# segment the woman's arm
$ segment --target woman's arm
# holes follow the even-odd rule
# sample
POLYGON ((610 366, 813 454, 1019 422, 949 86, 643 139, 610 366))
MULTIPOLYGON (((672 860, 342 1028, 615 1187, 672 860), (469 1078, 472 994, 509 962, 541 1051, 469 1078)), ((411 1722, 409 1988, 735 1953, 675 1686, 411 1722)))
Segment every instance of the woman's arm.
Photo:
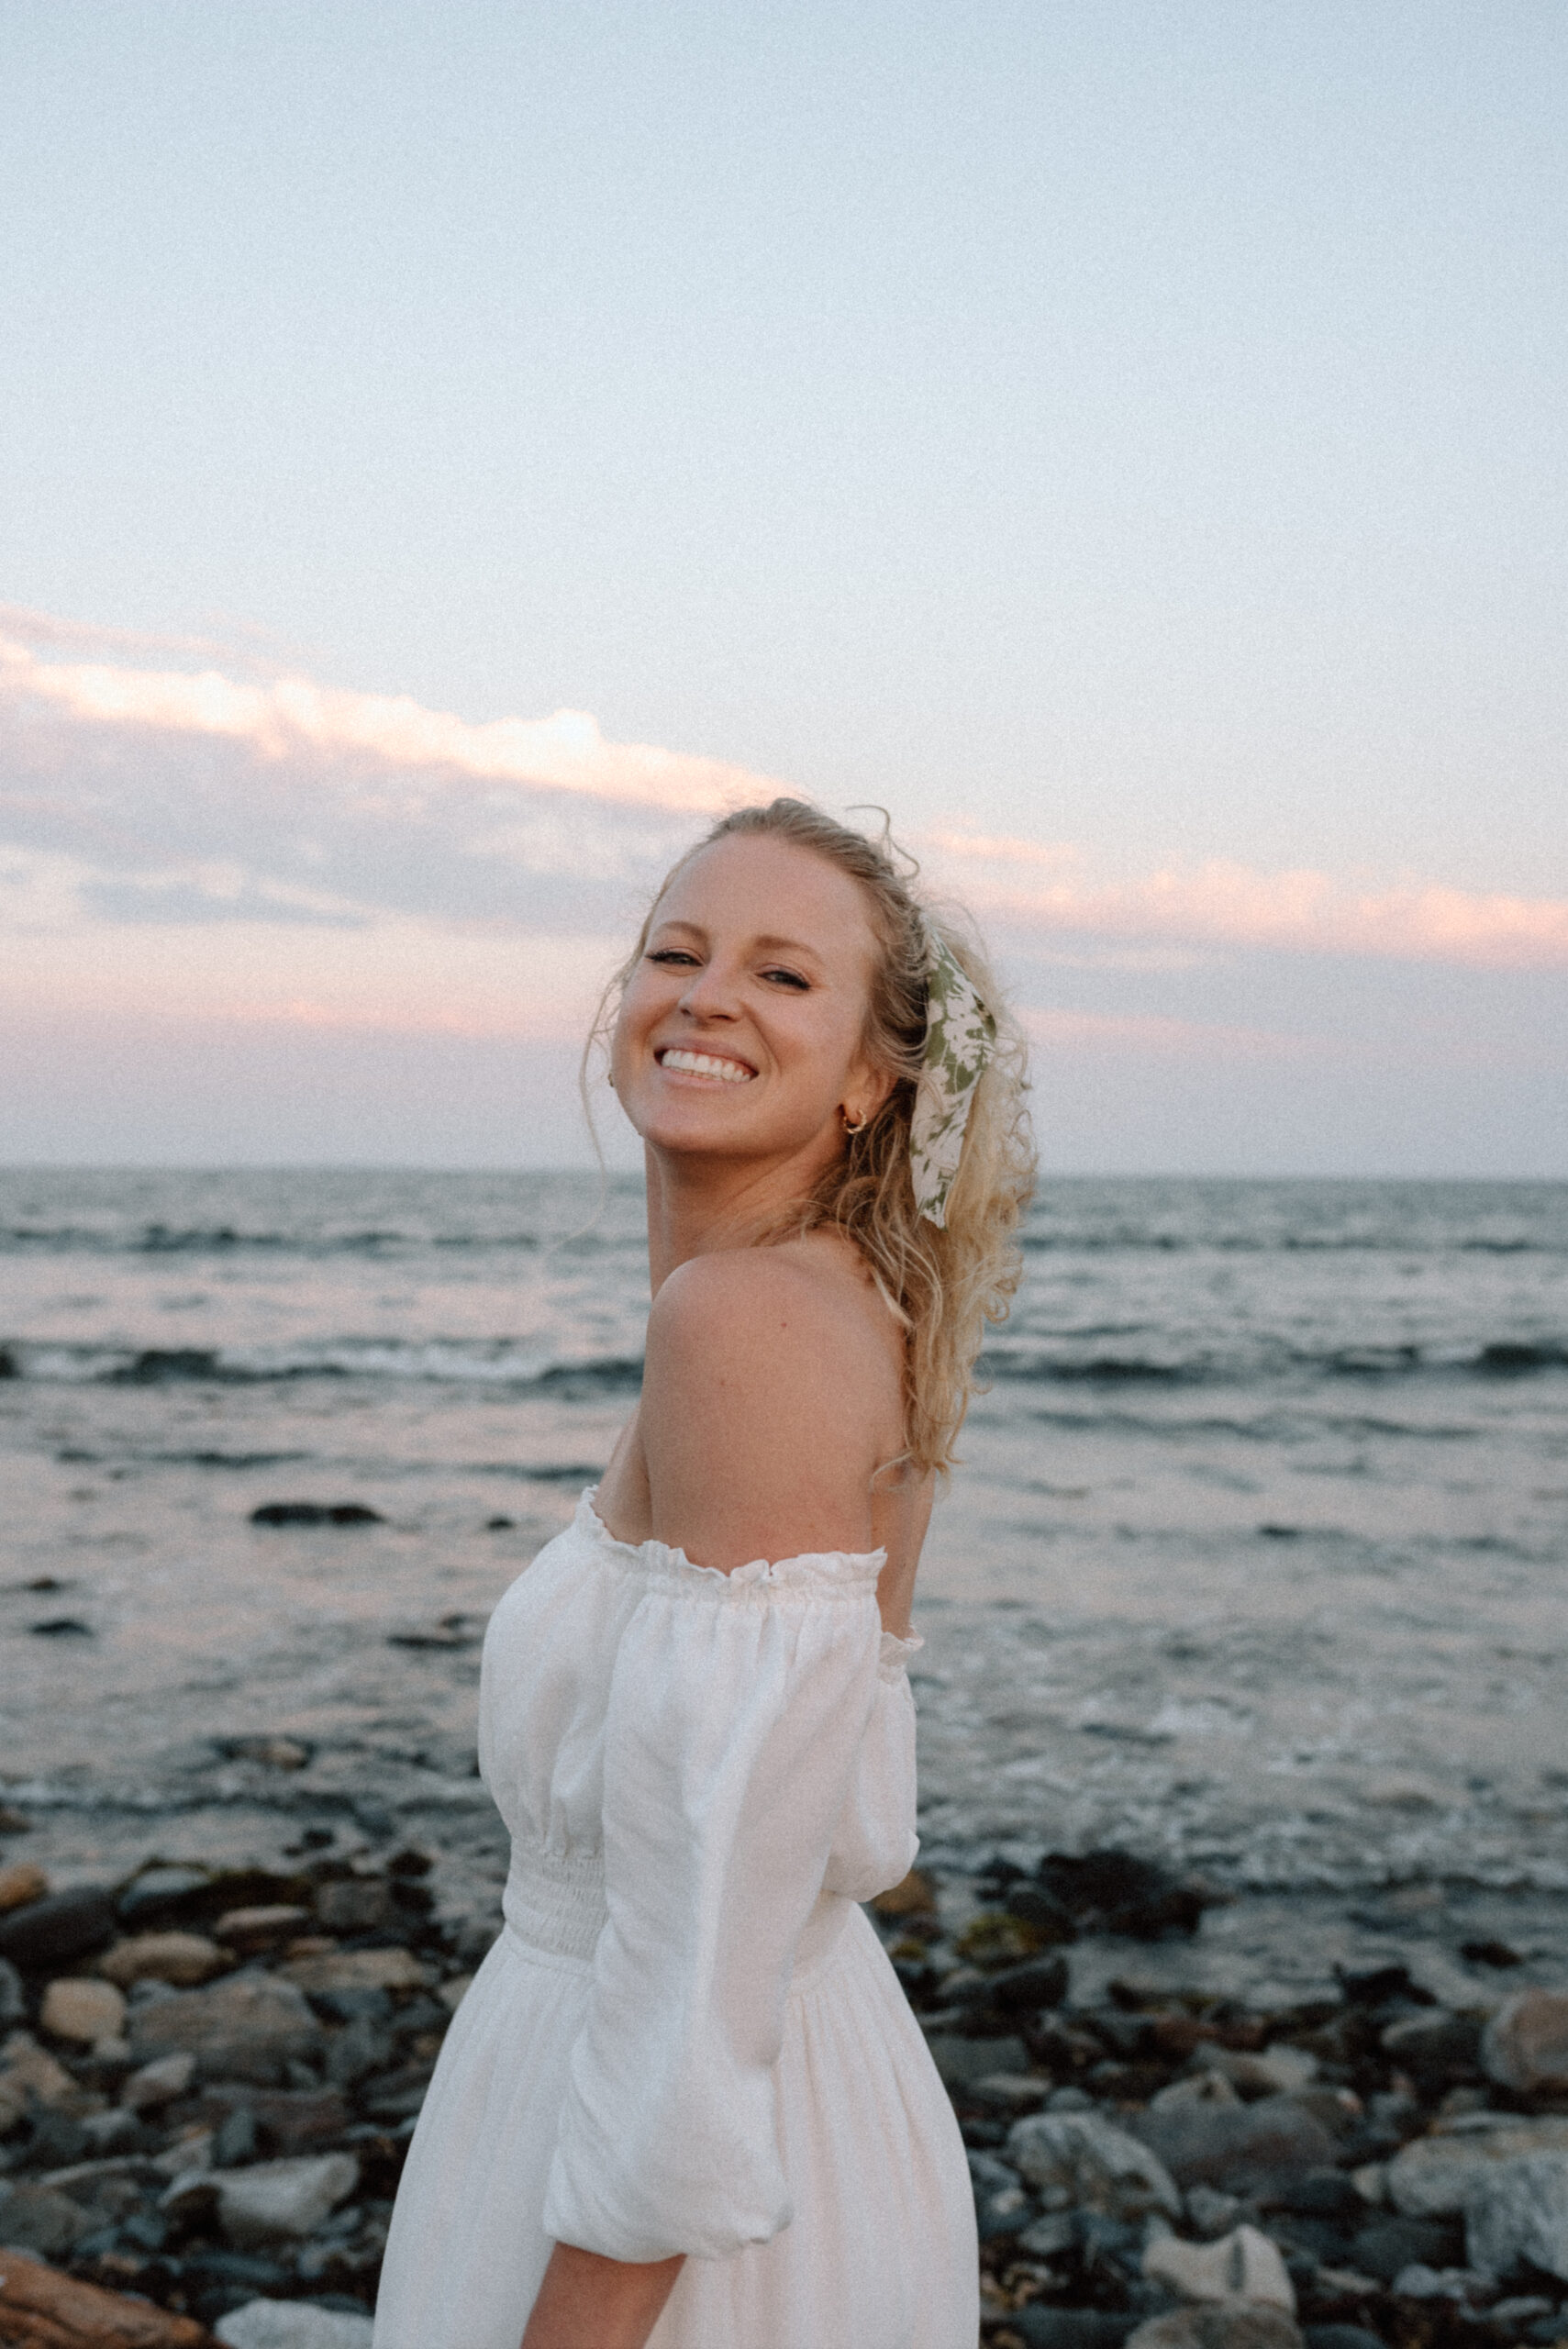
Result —
POLYGON ((650 2264, 623 2263, 568 2244, 556 2244, 523 2336, 521 2349, 642 2349, 684 2264, 681 2254, 650 2264))

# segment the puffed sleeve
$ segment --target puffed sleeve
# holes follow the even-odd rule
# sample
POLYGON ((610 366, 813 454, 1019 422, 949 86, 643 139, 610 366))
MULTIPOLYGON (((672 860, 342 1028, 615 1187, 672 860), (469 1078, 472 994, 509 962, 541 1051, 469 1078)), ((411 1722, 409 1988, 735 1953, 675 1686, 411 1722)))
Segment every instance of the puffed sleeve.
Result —
POLYGON ((717 2257, 772 2237, 792 2216, 776 2141, 773 2077, 795 1944, 818 1893, 878 1686, 877 1557, 796 1560, 726 1577, 689 1566, 654 1577, 624 1632, 612 1679, 606 1729, 604 1822, 607 1920, 596 1946, 587 2014, 576 2044, 542 2218, 553 2238, 624 2261, 647 2262, 677 2253, 717 2257))

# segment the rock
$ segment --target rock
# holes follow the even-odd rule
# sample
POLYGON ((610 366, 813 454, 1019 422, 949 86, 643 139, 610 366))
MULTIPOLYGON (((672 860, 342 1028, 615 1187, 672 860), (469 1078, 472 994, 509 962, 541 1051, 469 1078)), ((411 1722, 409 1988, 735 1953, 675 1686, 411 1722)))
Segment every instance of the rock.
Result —
POLYGON ((14 1965, 6 1960, 0 1960, 0 2029, 24 2021, 27 2012, 27 1998, 24 1985, 14 1965))
POLYGON ((1072 2113, 1058 2111, 1033 2115, 1014 2124, 1006 2142, 1007 2159, 1038 2191, 1048 2209, 1085 2208, 1125 2221, 1140 2220, 1156 2210, 1172 2219, 1181 2216, 1181 2198, 1170 2175, 1146 2144, 1113 2125, 1096 2112, 1072 2113))
POLYGON ((396 1914, 390 1886, 382 1878, 367 1877, 324 1883, 319 1888, 315 1906, 319 1925, 328 1932, 353 1933, 378 1930, 387 1925, 396 1914))
POLYGON ((24 2032, 13 2032, 6 2043, 0 2078, 0 2114, 9 2111, 9 2119, 0 2120, 0 2127, 10 2127, 34 2102, 49 2109, 63 2106, 76 2099, 80 2093, 71 2075, 24 2032))
POLYGON ((195 2055, 202 2076, 216 2079, 229 2077, 269 2084, 285 2079, 289 2063, 317 2051, 324 2032, 300 1989, 291 1982, 263 1976, 241 1975, 200 1989, 179 1992, 131 2010, 128 2037, 135 2055, 143 2062, 184 2049, 195 2055))
POLYGON ((1276 2095, 1245 2106, 1194 2102, 1136 2116, 1130 2124, 1182 2187, 1203 2183, 1241 2194, 1252 2193, 1270 2181, 1334 2164, 1334 2143, 1322 2123, 1293 2098, 1276 2095))
POLYGON ((1486 2125, 1420 2138, 1407 2145, 1384 2169, 1385 2191, 1396 2210, 1407 2217, 1442 2216, 1462 2212, 1473 2188, 1498 2165, 1539 2154, 1568 2153, 1568 2116, 1466 2116, 1486 2125))
POLYGON ((1012 2312, 1007 2321, 1010 2329, 1018 2334, 1029 2349, 1119 2349, 1139 2322, 1135 2316, 1088 2309, 1059 2309, 1037 2301, 1012 2312))
POLYGON ((255 1762, 269 1767, 295 1770, 307 1766, 314 1749, 298 1739, 276 1734, 239 1737, 222 1741, 221 1749, 228 1758, 255 1762))
POLYGON ((886 1920, 937 1915, 939 1905, 937 1892, 931 1878, 917 1869, 912 1869, 896 1884, 873 1898, 870 1905, 875 1914, 886 1920))
POLYGON ((1485 2021, 1480 2013, 1456 2013, 1439 2008, 1393 2022, 1381 2033, 1380 2047, 1394 2064, 1412 2076, 1418 2084, 1428 2088, 1449 2080, 1476 2077, 1485 2021))
POLYGON ((77 1978, 59 1978, 47 1985, 40 2009, 40 2026, 54 2036, 90 2046, 98 2041, 119 2038, 126 2016, 126 2001, 120 1990, 108 1981, 77 1978))
POLYGON ((271 1904, 232 1909, 219 1918, 213 1928, 215 1939, 239 1955, 251 1955, 270 1950, 305 1932, 310 1921, 307 1910, 294 1904, 271 1904))
POLYGON ((427 1987, 430 1972, 406 1948, 390 1947, 319 1954, 291 1960, 277 1970, 285 1982, 309 1993, 351 1989, 376 1988, 397 1990, 427 1987))
POLYGON ((1523 2264, 1568 2281, 1568 2153, 1542 2153, 1500 2163, 1474 2182, 1465 2200, 1466 2256, 1471 2266, 1504 2277, 1523 2264))
POLYGON ((264 1503, 250 1511, 250 1522, 266 1526, 359 1525, 385 1522, 379 1511, 357 1503, 324 1504, 306 1501, 264 1503))
POLYGON ((0 2243, 53 2260, 68 2253, 77 2241, 92 2230, 96 2221, 78 2202, 49 2186, 0 2179, 0 2243))
POLYGON ((1165 2285, 1184 2299, 1197 2301, 1245 2300, 1267 2303, 1295 2314, 1296 2296, 1284 2259, 1273 2243, 1256 2229, 1245 2223, 1217 2241, 1199 2243, 1184 2242, 1173 2235, 1154 2238, 1146 2248, 1141 2265, 1145 2277, 1165 2285))
POLYGON ((333 2037, 328 2053, 327 2077, 339 2087, 351 2087, 373 2074, 389 2069, 395 2061, 395 2047, 390 2034, 367 2017, 360 2017, 333 2037))
POLYGON ((231 1962, 217 1943, 204 1935, 174 1930, 145 1933, 116 1943, 97 1962, 97 1972, 124 1989, 138 1981, 157 1980, 180 1987, 196 1987, 225 1970, 231 1962))
POLYGON ((282 2154, 294 2154, 320 2149, 340 2137, 350 2122, 350 2110, 338 2087, 307 2090, 267 2089, 230 2082, 217 2084, 203 2090, 199 2101, 200 2116, 218 2132, 237 2110, 246 2112, 265 2142, 264 2150, 282 2154))
POLYGON ((360 2168, 353 2155, 339 2152, 313 2156, 293 2157, 212 2174, 207 2181, 216 2194, 219 2225, 226 2240, 242 2250, 311 2235, 356 2188, 360 2168))
POLYGON ((1039 1883, 1083 1928, 1152 1941, 1173 1932, 1195 1933, 1205 1908, 1215 1905, 1222 1896, 1196 1880, 1178 1878, 1157 1864, 1121 1851, 1105 1850, 1080 1855, 1051 1854, 1040 1864, 1039 1883))
POLYGON ((1356 2270, 1388 2285, 1407 2267, 1414 2264, 1437 2266, 1444 2266, 1452 2245, 1449 2228, 1431 2219, 1389 2218, 1374 2221, 1356 2233, 1351 2249, 1356 2270))
POLYGON ((17 2349, 205 2349, 209 2338, 204 2327, 190 2318, 175 2315, 141 2298, 115 2293, 68 2276, 15 2252, 6 2251, 0 2277, 0 2341, 17 2344, 17 2349))
POLYGON ((1058 2256, 1073 2246, 1077 2239, 1078 2230, 1074 2215, 1067 2210, 1045 2214, 1033 2221, 1017 2238, 1018 2249, 1031 2257, 1050 2259, 1058 2256))
POLYGON ((153 2110, 185 2095, 194 2081, 197 2067, 195 2054, 184 2050, 152 2061, 133 2074, 121 2089, 121 2102, 133 2112, 153 2110))
POLYGON ((1359 2326, 1342 2323, 1308 2325, 1305 2331, 1306 2349, 1385 2349, 1380 2337, 1359 2326))
POLYGON ((1218 2070, 1206 2070, 1185 2076, 1159 2090, 1150 2100, 1150 2110, 1163 2111, 1187 2104, 1213 2104, 1237 2106, 1242 2101, 1237 2090, 1224 2073, 1218 2070))
POLYGON ((6 1913, 41 1899, 48 1895, 49 1880, 42 1868, 28 1863, 15 1863, 0 1868, 0 1913, 6 1913))
POLYGON ((122 1924, 147 1928, 168 1922, 206 1896, 211 1880, 209 1870, 187 1865, 154 1865, 143 1870, 120 1891, 117 1909, 122 1924))
POLYGON ((989 1976, 983 2001, 995 2011, 1009 2017, 1022 2017, 1058 2006, 1068 1992, 1069 1976, 1068 1961, 1057 1954, 1031 1957, 989 1976))
POLYGON ((103 1948, 115 1935, 115 1910, 110 1896, 100 1887, 83 1886, 39 1898, 0 1919, 0 1954, 28 1973, 70 1965, 103 1948))
POLYGON ((966 2089, 984 2077, 1001 2072, 1018 2074, 1026 2070, 1029 2061, 1029 2052, 1021 2037, 973 2038, 952 2032, 929 2033, 927 2043, 944 2086, 951 2091, 966 2089))
POLYGON ((1304 2349, 1302 2335, 1290 2314, 1265 2303, 1235 2302, 1195 2306, 1146 2321, 1128 2336, 1127 2349, 1304 2349))
POLYGON ((1292 2094, 1307 2087, 1318 2076, 1318 2059, 1307 2051, 1284 2043, 1255 2053, 1229 2050, 1207 2042, 1194 2053, 1194 2067, 1223 2076, 1245 2100, 1257 2100, 1271 2095, 1292 2094))
POLYGON ((303 2302, 255 2299, 229 2312, 217 2321, 214 2338, 227 2349, 372 2349, 373 2320, 303 2302))
POLYGON ((1481 2059, 1487 2076, 1501 2086, 1522 2094, 1568 2094, 1568 1992, 1534 1987, 1509 1998, 1488 2023, 1482 2041, 1481 2059))
POLYGON ((1068 1907, 1042 1886, 1027 1884, 1015 1887, 1007 1895, 1005 1906, 1007 1914, 1030 1926, 1039 1940, 1049 1945, 1070 1943, 1077 1938, 1077 1925, 1068 1907))

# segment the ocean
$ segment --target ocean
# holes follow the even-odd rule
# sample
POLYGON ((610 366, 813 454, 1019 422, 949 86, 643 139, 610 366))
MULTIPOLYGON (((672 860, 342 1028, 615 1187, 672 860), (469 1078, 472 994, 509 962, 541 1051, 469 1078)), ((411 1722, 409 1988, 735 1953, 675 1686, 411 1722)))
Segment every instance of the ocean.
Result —
MULTIPOLYGON (((1568 1889, 1568 1184, 1047 1179, 1028 1225, 1023 1292, 990 1346, 951 1494, 939 1504, 917 1599, 924 1839, 934 1855, 1124 1844, 1262 1901, 1377 1896, 1431 1883, 1549 1898, 1568 1889)), ((639 1185, 576 1174, 307 1171, 181 1173, 0 1172, 0 1414, 6 1555, 1 1594, 5 1798, 36 1821, 29 1847, 65 1880, 151 1854, 254 1853, 314 1809, 373 1839, 405 1827, 496 1865, 472 1757, 479 1641, 490 1607, 595 1475, 638 1386, 646 1294, 639 1185), (360 1522, 254 1522, 253 1511, 282 1503, 368 1512, 360 1522)))

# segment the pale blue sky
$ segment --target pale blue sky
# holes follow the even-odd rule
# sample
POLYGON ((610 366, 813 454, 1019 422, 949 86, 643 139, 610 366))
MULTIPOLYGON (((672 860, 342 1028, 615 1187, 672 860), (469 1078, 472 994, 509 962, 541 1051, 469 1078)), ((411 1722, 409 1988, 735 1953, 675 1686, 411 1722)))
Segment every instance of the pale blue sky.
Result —
MULTIPOLYGON (((845 802, 884 799, 911 832, 951 823, 1075 847, 1107 880, 1217 856, 1374 887, 1401 877, 1539 898, 1567 896, 1564 438, 1568 404, 1568 14, 1542 0, 1216 0, 517 6, 480 0, 0 0, 0 599, 95 626, 257 638, 317 680, 483 719, 591 710, 609 737, 716 757, 845 802)), ((1060 1010, 1239 1020, 1262 992, 1300 1026, 1328 998, 1396 1043, 1423 985, 1418 1027, 1464 1030, 1473 1061, 1562 1031, 1564 973, 1502 979, 1284 959, 1266 975, 1234 955, 1204 976, 1062 977, 1048 998, 1060 1010)), ((1391 1162, 1452 1155, 1453 1093, 1414 1105, 1391 1162)), ((1562 1119, 1541 1109, 1540 1053, 1518 1093, 1532 1166, 1553 1163, 1562 1119)), ((1119 1155, 1199 1156, 1214 1118, 1178 1133, 1151 1115, 1119 1155)), ((1320 1115, 1280 1132, 1279 1155, 1319 1145, 1320 1115)), ((26 1147, 79 1130, 40 1115, 26 1147)), ((1243 1084, 1229 1164, 1249 1132, 1243 1084)))

